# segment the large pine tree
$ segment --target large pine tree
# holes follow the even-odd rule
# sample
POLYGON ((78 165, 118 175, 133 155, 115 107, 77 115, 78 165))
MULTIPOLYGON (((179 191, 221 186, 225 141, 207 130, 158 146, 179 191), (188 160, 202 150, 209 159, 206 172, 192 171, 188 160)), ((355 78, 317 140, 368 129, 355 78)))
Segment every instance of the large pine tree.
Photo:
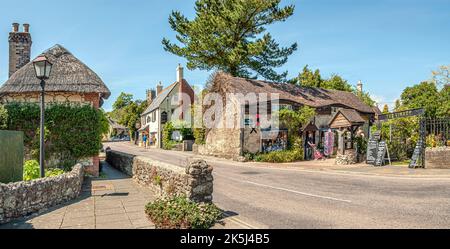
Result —
POLYGON ((170 26, 177 33, 176 38, 179 43, 173 43, 164 37, 162 42, 165 50, 179 56, 184 57, 188 60, 187 67, 191 69, 214 70, 221 70, 236 76, 251 78, 260 77, 274 81, 285 81, 287 72, 279 74, 274 69, 286 64, 288 58, 297 48, 296 42, 288 47, 281 47, 266 30, 267 26, 276 22, 284 21, 294 13, 294 6, 279 7, 281 0, 197 0, 195 4, 196 17, 191 21, 178 11, 173 11, 169 19, 170 26))

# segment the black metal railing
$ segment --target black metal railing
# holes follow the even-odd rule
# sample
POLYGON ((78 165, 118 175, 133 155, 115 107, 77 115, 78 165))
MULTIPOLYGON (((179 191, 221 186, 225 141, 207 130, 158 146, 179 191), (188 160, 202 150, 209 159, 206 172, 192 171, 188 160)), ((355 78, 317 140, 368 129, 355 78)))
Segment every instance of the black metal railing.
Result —
POLYGON ((427 139, 427 145, 430 146, 430 142, 432 147, 439 146, 450 146, 450 117, 445 117, 447 118, 434 118, 432 119, 428 118, 424 120, 425 126, 425 135, 427 139))

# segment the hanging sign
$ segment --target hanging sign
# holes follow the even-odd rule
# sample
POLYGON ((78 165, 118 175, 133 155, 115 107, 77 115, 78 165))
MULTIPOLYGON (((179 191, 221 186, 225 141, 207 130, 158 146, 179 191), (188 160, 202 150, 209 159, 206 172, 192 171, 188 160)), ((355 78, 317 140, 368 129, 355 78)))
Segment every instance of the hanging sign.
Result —
POLYGON ((408 110, 390 113, 379 115, 378 119, 381 120, 387 120, 391 119, 408 117, 415 116, 423 115, 425 113, 424 109, 411 109, 413 110, 408 110))

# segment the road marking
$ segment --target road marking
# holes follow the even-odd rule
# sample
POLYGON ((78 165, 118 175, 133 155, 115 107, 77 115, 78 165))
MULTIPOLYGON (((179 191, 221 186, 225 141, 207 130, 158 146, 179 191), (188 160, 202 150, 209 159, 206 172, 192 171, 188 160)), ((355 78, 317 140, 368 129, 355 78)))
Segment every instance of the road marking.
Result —
POLYGON ((325 199, 343 202, 350 203, 353 201, 343 199, 325 196, 318 195, 314 194, 307 193, 289 189, 278 187, 276 187, 264 184, 257 183, 249 181, 243 181, 246 183, 258 186, 274 189, 284 191, 298 194, 307 196, 325 199))
POLYGON ((240 225, 246 229, 259 229, 259 228, 248 223, 243 221, 243 220, 240 219, 232 216, 228 214, 223 214, 224 218, 227 218, 225 219, 231 220, 240 225))

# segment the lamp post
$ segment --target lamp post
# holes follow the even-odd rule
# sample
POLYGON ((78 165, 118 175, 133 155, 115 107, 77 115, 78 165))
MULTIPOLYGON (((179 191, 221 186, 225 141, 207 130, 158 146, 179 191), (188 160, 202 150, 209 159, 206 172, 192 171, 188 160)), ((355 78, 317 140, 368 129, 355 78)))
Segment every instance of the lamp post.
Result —
POLYGON ((45 93, 45 80, 49 78, 51 71, 52 67, 52 63, 49 62, 45 56, 41 55, 34 60, 33 63, 36 75, 36 76, 40 81, 41 90, 40 95, 40 153, 40 176, 41 178, 45 177, 44 162, 45 157, 44 144, 44 137, 45 133, 44 129, 45 119, 45 103, 44 99, 45 93))

